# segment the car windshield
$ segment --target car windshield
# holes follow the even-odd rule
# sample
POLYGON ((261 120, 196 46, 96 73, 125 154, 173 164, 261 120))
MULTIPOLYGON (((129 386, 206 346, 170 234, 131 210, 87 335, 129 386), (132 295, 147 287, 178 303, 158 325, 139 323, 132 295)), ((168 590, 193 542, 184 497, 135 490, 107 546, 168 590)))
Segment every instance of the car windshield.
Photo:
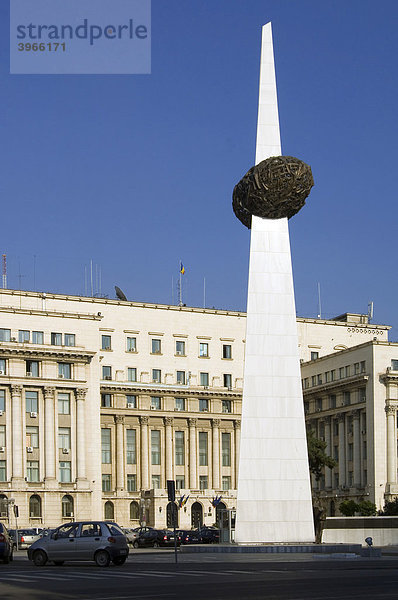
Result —
POLYGON ((108 523, 106 524, 111 534, 115 536, 123 535, 124 537, 124 534, 120 527, 115 524, 111 523, 108 523))

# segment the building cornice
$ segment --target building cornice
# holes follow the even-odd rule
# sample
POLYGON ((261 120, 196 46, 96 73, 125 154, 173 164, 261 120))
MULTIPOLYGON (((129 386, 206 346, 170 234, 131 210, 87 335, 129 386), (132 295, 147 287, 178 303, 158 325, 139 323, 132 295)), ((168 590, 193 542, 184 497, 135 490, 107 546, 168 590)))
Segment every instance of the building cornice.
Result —
POLYGON ((345 388, 349 388, 353 386, 361 383, 365 383, 369 380, 369 376, 365 374, 362 374, 330 382, 313 387, 305 389, 303 389, 303 395, 305 398, 313 396, 315 397, 324 392, 330 393, 336 389, 340 390, 345 388))
POLYGON ((44 360, 49 358, 54 360, 59 359, 73 360, 75 362, 90 362, 96 353, 88 351, 66 350, 65 348, 61 350, 55 350, 54 347, 48 348, 36 348, 23 346, 17 342, 0 342, 0 356, 12 358, 14 357, 27 360, 34 358, 44 360))
POLYGON ((140 383, 127 385, 121 382, 102 382, 100 383, 102 393, 123 393, 127 394, 138 393, 143 393, 149 395, 168 395, 172 396, 215 397, 226 398, 224 399, 242 398, 242 391, 235 391, 219 389, 206 389, 195 387, 191 387, 176 385, 169 385, 155 386, 152 384, 144 384, 140 383))

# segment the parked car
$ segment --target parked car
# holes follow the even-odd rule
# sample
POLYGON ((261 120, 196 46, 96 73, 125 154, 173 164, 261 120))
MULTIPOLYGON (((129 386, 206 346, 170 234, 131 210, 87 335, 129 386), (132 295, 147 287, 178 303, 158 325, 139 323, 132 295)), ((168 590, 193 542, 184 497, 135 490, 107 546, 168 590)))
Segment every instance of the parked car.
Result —
POLYGON ((13 543, 8 531, 4 524, 0 523, 0 559, 6 564, 13 560, 13 543))
MULTIPOLYGON (((18 530, 18 549, 25 549, 29 547, 32 543, 41 537, 41 534, 37 532, 37 528, 19 529, 18 530)), ((14 548, 17 548, 16 539, 16 530, 12 528, 9 532, 13 542, 14 548)))
POLYGON ((216 527, 210 526, 202 526, 196 530, 197 534, 200 539, 202 543, 220 543, 220 531, 216 527))
POLYGON ((178 530, 177 533, 179 536, 181 540, 181 544, 196 544, 201 543, 201 539, 199 534, 198 534, 197 530, 178 530))
MULTIPOLYGON (((134 548, 153 547, 163 547, 174 546, 174 532, 167 530, 161 530, 151 529, 145 532, 144 532, 135 540, 133 544, 134 548)), ((181 540, 180 535, 176 534, 177 545, 179 546, 181 544, 181 540)))
POLYGON ((152 527, 147 526, 143 527, 138 527, 131 530, 135 533, 139 533, 137 534, 140 535, 144 532, 155 529, 152 527))
POLYGON ((134 532, 132 529, 123 527, 121 528, 126 538, 128 543, 132 545, 137 537, 139 536, 139 533, 138 532, 134 532))
POLYGON ((107 567, 111 561, 116 565, 123 565, 129 555, 129 547, 125 536, 122 530, 116 523, 100 521, 86 521, 82 522, 74 522, 62 525, 49 534, 44 536, 32 544, 28 549, 28 558, 33 561, 36 566, 43 566, 49 561, 61 566, 65 561, 80 560, 94 560, 98 566, 107 567))

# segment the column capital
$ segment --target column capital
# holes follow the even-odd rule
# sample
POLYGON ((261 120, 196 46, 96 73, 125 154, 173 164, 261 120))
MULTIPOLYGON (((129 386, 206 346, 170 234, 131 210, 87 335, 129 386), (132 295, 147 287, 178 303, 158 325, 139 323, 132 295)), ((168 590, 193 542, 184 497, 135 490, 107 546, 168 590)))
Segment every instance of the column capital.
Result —
POLYGON ((197 423, 197 418, 190 418, 189 417, 188 422, 189 427, 196 427, 197 423))
POLYGON ((352 411, 352 413, 353 419, 357 419, 359 420, 361 413, 362 412, 358 409, 356 409, 352 411))
POLYGON ((139 421, 141 425, 148 425, 149 421, 149 417, 145 415, 143 415, 139 417, 139 421))
POLYGON ((330 427, 332 419, 332 418, 329 414, 327 417, 326 415, 323 419, 325 423, 325 425, 329 425, 330 427))
POLYGON ((76 388, 75 390, 76 400, 84 401, 86 398, 88 390, 87 388, 76 388))
POLYGON ((234 428, 237 429, 241 429, 241 421, 239 420, 235 420, 234 423, 234 428))
POLYGON ((219 428, 221 424, 221 419, 212 419, 212 424, 213 428, 219 428))
POLYGON ((164 424, 167 426, 173 426, 174 422, 174 418, 170 416, 166 416, 168 417, 164 417, 164 424))
POLYGON ((345 421, 345 413, 338 413, 337 412, 336 417, 339 423, 344 423, 345 421))
POLYGON ((14 384, 12 385, 11 386, 11 395, 14 396, 21 395, 22 393, 23 386, 22 385, 18 385, 14 384))
POLYGON ((45 399, 53 399, 55 395, 56 388, 52 386, 44 386, 43 391, 45 399))
POLYGON ((115 415, 114 418, 115 423, 117 424, 121 424, 123 425, 125 421, 125 419, 124 415, 115 415))
POLYGON ((385 407, 385 411, 387 415, 388 416, 395 415, 397 408, 397 406, 393 405, 386 405, 385 407))

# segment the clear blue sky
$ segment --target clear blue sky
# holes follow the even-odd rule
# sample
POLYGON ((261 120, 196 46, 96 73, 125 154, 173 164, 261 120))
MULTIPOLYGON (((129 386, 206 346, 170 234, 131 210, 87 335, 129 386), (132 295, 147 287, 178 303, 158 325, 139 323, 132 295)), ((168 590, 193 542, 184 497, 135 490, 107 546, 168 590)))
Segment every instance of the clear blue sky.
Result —
POLYGON ((311 164, 316 183, 304 209, 290 221, 297 313, 302 316, 317 316, 317 282, 321 283, 323 316, 332 317, 346 311, 366 313, 368 301, 375 301, 374 322, 391 324, 396 328, 390 339, 398 339, 396 247, 397 229, 397 39, 397 1, 337 0, 152 0, 152 75, 57 76, 9 75, 9 3, 0 2, 1 250, 7 254, 9 287, 84 294, 84 269, 92 259, 102 270, 102 292, 114 298, 114 284, 119 285, 130 300, 171 303, 171 280, 177 281, 180 258, 185 265, 184 302, 201 307, 203 300, 203 277, 206 277, 206 306, 245 310, 250 235, 231 212, 231 196, 234 185, 254 163, 261 25, 272 20, 283 153, 296 156, 311 164))

